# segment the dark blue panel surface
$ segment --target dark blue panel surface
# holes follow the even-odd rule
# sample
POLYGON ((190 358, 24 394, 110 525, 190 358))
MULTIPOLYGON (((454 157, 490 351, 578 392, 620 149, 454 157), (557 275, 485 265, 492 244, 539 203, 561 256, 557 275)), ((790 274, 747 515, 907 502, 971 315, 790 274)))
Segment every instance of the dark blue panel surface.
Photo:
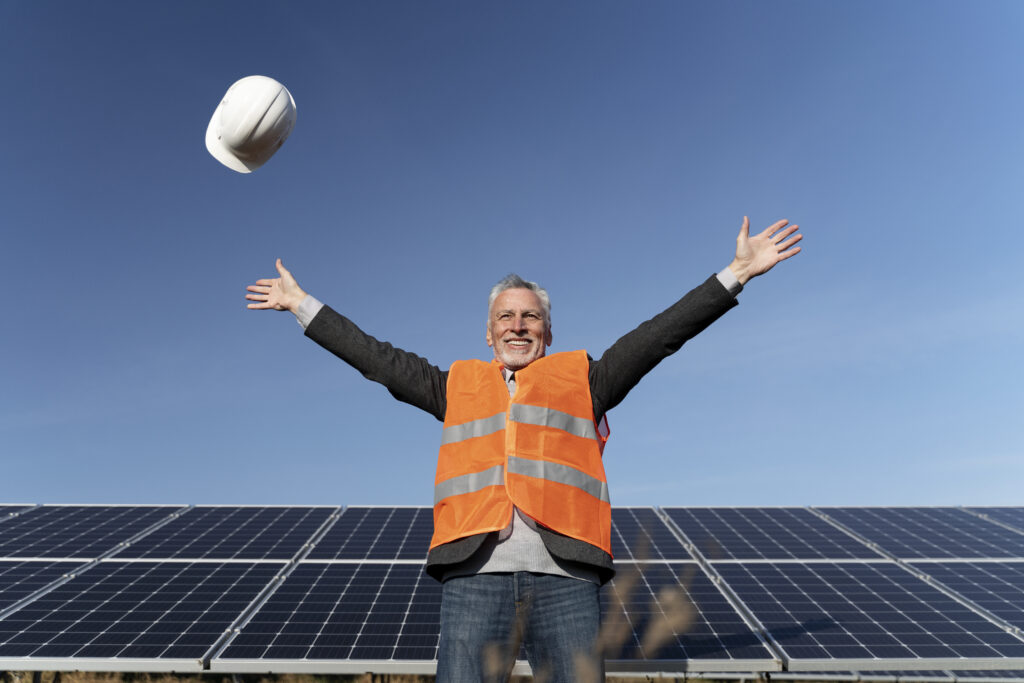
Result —
MULTIPOLYGON (((217 660, 430 660, 435 659, 439 632, 441 585, 426 575, 421 564, 325 563, 303 561, 227 647, 217 660)), ((695 563, 650 563, 617 565, 618 575, 602 592, 607 634, 616 634, 621 626, 624 632, 610 640, 606 653, 609 660, 663 659, 721 663, 735 660, 740 670, 744 660, 771 660, 771 655, 695 563)))
POLYGON ((166 518, 181 508, 166 506, 43 506, 27 512, 0 524, 0 557, 13 558, 51 557, 94 558, 114 549, 123 542, 157 522, 166 518))
POLYGON ((9 560, 0 560, 0 611, 6 609, 18 601, 83 566, 82 562, 13 561, 9 560))
POLYGON ((217 659, 362 660, 431 660, 436 657, 439 629, 441 585, 426 575, 421 564, 301 562, 217 659))
POLYGON ((0 505, 0 523, 7 519, 20 513, 30 509, 33 506, 23 505, 0 505))
POLYGON ((670 518, 708 559, 857 559, 872 559, 881 557, 864 544, 825 521, 806 508, 685 508, 669 507, 664 509, 670 518))
POLYGON ((692 560, 690 555, 653 508, 641 507, 617 507, 612 509, 612 531, 611 536, 613 555, 617 561, 636 560, 692 560))
POLYGON ((233 621, 283 567, 277 563, 127 563, 110 561, 101 563, 0 620, 0 657, 69 658, 88 658, 92 657, 192 659, 201 657, 233 621))
POLYGON ((744 670, 744 660, 771 660, 772 656, 722 594, 693 561, 669 563, 616 563, 617 575, 602 591, 603 627, 605 633, 614 633, 620 625, 627 625, 625 639, 613 639, 613 644, 605 650, 607 660, 644 660, 689 661, 688 670, 699 671, 705 665, 720 670, 724 663, 736 661, 736 671, 744 670))
POLYGON ((433 530, 432 508, 427 507, 348 507, 307 557, 320 560, 335 559, 358 560, 372 559, 393 560, 425 560, 433 530))
POLYGON ((1024 507, 971 507, 970 510, 978 513, 992 519, 1014 527, 1024 533, 1024 507))
POLYGON ((946 507, 901 507, 849 508, 818 508, 837 521, 900 559, 931 558, 1024 558, 1024 535, 996 525, 958 508, 946 507))
POLYGON ((929 659, 962 658, 981 660, 1024 657, 1023 642, 893 563, 779 563, 717 564, 715 568, 784 649, 790 659, 865 660, 857 667, 878 668, 868 664, 877 659, 929 659))
POLYGON ((1024 630, 1024 562, 943 562, 939 563, 912 563, 915 568, 939 581, 952 590, 1016 627, 1024 630))
POLYGON ((336 508, 320 507, 195 507, 136 542, 118 554, 117 558, 182 559, 291 559, 311 538, 336 508))

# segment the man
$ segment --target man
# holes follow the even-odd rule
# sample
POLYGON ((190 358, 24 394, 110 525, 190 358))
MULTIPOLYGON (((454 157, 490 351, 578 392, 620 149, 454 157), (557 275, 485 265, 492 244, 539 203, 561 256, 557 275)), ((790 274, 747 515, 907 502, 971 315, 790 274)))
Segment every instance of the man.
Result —
POLYGON ((491 362, 458 361, 446 372, 417 356, 370 337, 344 317, 305 293, 277 259, 278 278, 258 280, 247 288, 250 309, 289 310, 295 314, 309 337, 387 389, 398 399, 424 409, 445 423, 435 483, 434 534, 428 555, 427 573, 443 582, 437 680, 445 683, 508 679, 522 638, 532 670, 547 680, 566 683, 583 680, 583 670, 603 681, 603 663, 593 649, 600 622, 599 586, 614 575, 610 543, 610 503, 601 458, 607 434, 604 417, 648 371, 732 307, 743 284, 799 252, 797 228, 783 219, 751 238, 748 219, 744 217, 733 262, 662 313, 622 337, 597 361, 580 351, 546 354, 552 338, 549 300, 545 289, 511 274, 491 291, 485 339, 495 355, 491 362))

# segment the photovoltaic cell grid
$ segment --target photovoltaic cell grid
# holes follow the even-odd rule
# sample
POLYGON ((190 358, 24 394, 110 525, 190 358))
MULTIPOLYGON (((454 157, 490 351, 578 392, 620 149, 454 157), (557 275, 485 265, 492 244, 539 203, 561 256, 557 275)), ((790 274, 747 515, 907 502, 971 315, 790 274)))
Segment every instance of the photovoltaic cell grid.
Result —
POLYGON ((180 509, 172 506, 41 506, 0 523, 0 558, 96 558, 180 509))
POLYGON ((1024 629, 1024 562, 935 562, 911 564, 914 568, 939 581, 944 585, 1017 628, 1024 629))
POLYGON ((55 581, 83 566, 84 562, 64 562, 20 561, 0 560, 0 613, 19 601, 55 581))
POLYGON ((0 505, 0 522, 26 510, 30 509, 31 506, 25 505, 0 505))
MULTIPOLYGON (((229 668, 230 660, 336 660, 432 661, 437 655, 441 588, 418 564, 322 563, 306 561, 291 574, 215 660, 213 668, 229 668)), ((618 565, 619 574, 602 594, 607 623, 625 623, 627 637, 606 654, 609 660, 648 661, 697 661, 710 671, 749 667, 755 659, 762 666, 771 666, 772 655, 695 563, 650 563, 618 565)))
POLYGON ((63 658, 200 659, 215 643, 225 630, 283 566, 275 563, 165 563, 104 561, 0 621, 0 663, 5 658, 59 659, 63 658))
POLYGON ((323 563, 306 561, 296 568, 216 659, 221 660, 434 660, 437 651, 441 594, 441 585, 426 575, 421 564, 353 563, 323 563))
POLYGON ((880 559, 879 554, 805 508, 692 508, 668 507, 663 510, 707 559, 800 559, 880 559))
MULTIPOLYGON (((350 507, 345 509, 333 526, 306 558, 312 560, 425 560, 433 530, 432 508, 426 507, 350 507)), ((630 508, 612 508, 612 546, 614 557, 621 560, 681 560, 692 559, 690 555, 652 508, 634 507, 630 508)))
MULTIPOLYGON (((843 667, 881 670, 902 668, 1024 666, 1019 649, 1024 643, 889 561, 766 561, 762 551, 756 563, 713 562, 718 570, 737 591, 780 644, 793 671, 843 667), (776 582, 758 583, 752 576, 772 570, 776 582), (872 657, 856 659, 866 650, 872 657)), ((223 652, 221 671, 256 654, 283 663, 284 670, 297 661, 430 661, 435 657, 440 586, 423 574, 421 560, 430 535, 429 508, 350 508, 349 528, 358 541, 350 545, 377 561, 364 563, 325 552, 329 536, 318 545, 331 562, 302 562, 223 652), (303 595, 294 611, 265 609, 289 596, 290 585, 303 595), (328 620, 314 594, 325 594, 339 604, 328 620), (345 596, 339 598, 336 572, 350 572, 345 596), (324 576, 314 581, 302 577, 314 568, 324 576)), ((202 656, 285 565, 281 561, 261 563, 263 576, 249 562, 118 562, 119 553, 0 619, 0 660, 26 662, 55 658, 75 662, 94 656, 154 662, 202 656), (250 572, 245 580, 231 581, 230 571, 250 572), (21 653, 33 646, 29 661, 21 653)), ((611 588, 631 584, 625 568, 640 567, 644 577, 631 585, 638 596, 624 608, 632 639, 612 656, 642 670, 673 665, 688 671, 777 670, 778 664, 696 564, 655 562, 682 549, 653 508, 616 508, 612 515, 616 554, 647 560, 619 565, 620 575, 603 593, 607 614, 615 614, 611 588), (652 645, 643 635, 673 622, 672 610, 691 599, 699 607, 693 622, 652 645), (643 559, 648 538, 656 552, 643 559)), ((141 554, 193 552, 202 547, 208 556, 260 547, 262 555, 283 554, 284 543, 300 549, 315 530, 307 508, 192 508, 124 550, 141 554), (223 523, 233 511, 261 524, 223 523), (259 543, 239 540, 251 531, 259 543), (236 526, 250 531, 231 533, 236 526)), ((1020 562, 919 562, 914 565, 1015 625, 1020 609, 1020 562)), ((137 533, 121 507, 66 506, 63 517, 77 543, 102 554, 104 540, 119 543, 137 533), (76 515, 108 509, 110 514, 91 514, 94 531, 76 515)), ((64 575, 66 569, 52 562, 0 562, 0 599, 12 604, 64 575)), ((56 516, 34 526, 60 556, 72 545, 54 533, 56 516)), ((763 512, 776 521, 803 515, 785 508, 734 510, 763 512)), ((43 512, 53 515, 61 510, 36 507, 0 526, 43 512)), ((954 509, 894 508, 902 515, 954 509)), ((955 517, 937 525, 943 533, 955 522, 955 517)), ((139 507, 139 515, 152 515, 155 508, 139 507)), ((755 537, 768 523, 744 532, 755 537)), ((971 521, 995 526, 961 510, 971 521)), ((794 535, 809 535, 802 521, 794 535)), ((164 515, 182 510, 156 508, 164 515)))
POLYGON ((1016 529, 1024 531, 1024 508, 1020 507, 974 507, 969 509, 984 516, 1002 523, 1015 527, 1016 529))
POLYGON ((347 507, 334 524, 306 558, 312 560, 411 560, 424 561, 433 531, 432 509, 428 507, 347 507))
POLYGON ((617 561, 634 560, 691 560, 691 556, 653 508, 641 507, 612 508, 612 532, 611 536, 613 556, 617 561))
POLYGON ((628 624, 628 636, 622 644, 606 651, 606 660, 656 660, 662 662, 688 662, 690 670, 705 671, 741 670, 757 660, 763 668, 772 668, 773 655, 733 608, 724 596, 694 562, 670 563, 616 563, 617 575, 602 591, 602 605, 605 627, 613 633, 618 622, 628 624))
POLYGON ((900 559, 933 558, 1024 558, 1024 535, 1004 528, 957 508, 926 507, 912 508, 897 507, 857 508, 818 508, 830 517, 900 559))
POLYGON ((289 560, 304 546, 337 508, 323 507, 195 507, 118 553, 117 558, 188 559, 266 559, 289 560))
POLYGON ((788 670, 805 670, 829 661, 854 669, 892 669, 896 660, 918 669, 982 668, 982 662, 1001 660, 1016 668, 1024 664, 1024 642, 891 562, 849 562, 841 563, 771 563, 715 565, 718 571, 763 625, 788 658, 788 670))

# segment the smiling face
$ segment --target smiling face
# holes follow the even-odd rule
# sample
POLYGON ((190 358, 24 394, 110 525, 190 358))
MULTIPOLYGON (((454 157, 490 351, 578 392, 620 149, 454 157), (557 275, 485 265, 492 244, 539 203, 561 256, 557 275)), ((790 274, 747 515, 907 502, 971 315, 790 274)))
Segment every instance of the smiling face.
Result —
POLYGON ((545 355, 546 347, 551 344, 552 337, 540 298, 531 289, 513 288, 501 292, 495 299, 489 312, 486 336, 487 344, 494 348, 495 358, 507 368, 513 371, 519 370, 545 355))

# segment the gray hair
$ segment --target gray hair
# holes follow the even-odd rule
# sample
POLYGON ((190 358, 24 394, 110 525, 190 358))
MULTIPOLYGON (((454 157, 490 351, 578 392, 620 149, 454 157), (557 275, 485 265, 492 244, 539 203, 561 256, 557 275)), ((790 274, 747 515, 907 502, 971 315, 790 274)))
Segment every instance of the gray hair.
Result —
POLYGON ((498 282, 490 291, 488 302, 488 316, 497 297, 503 292, 509 289, 528 289, 534 292, 538 297, 542 305, 546 327, 550 329, 551 319, 551 305, 549 296, 546 290, 535 282, 525 280, 515 273, 511 273, 498 282))

